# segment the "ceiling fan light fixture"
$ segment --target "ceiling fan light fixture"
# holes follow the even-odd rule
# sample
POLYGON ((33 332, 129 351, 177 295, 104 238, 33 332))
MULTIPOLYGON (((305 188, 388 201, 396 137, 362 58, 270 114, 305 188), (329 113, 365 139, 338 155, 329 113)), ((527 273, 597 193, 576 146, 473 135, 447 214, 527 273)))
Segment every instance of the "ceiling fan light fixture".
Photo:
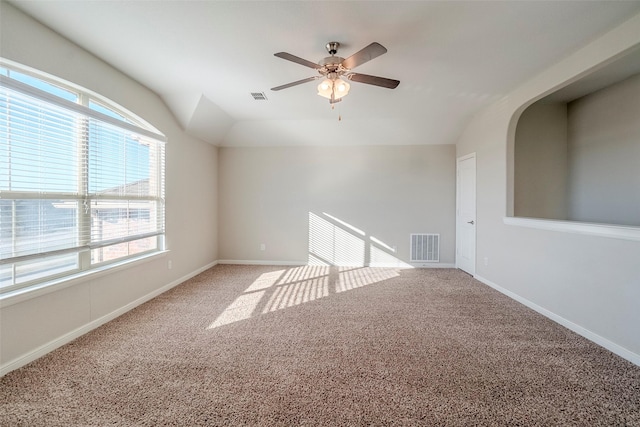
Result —
POLYGON ((324 97, 328 99, 331 99, 332 92, 334 91, 334 83, 333 81, 329 79, 325 79, 319 84, 317 88, 318 90, 318 95, 324 97))
POLYGON ((343 80, 339 78, 333 80, 329 79, 326 79, 319 84, 317 88, 318 90, 318 95, 328 99, 339 99, 343 97, 348 94, 350 88, 350 84, 343 80))
POLYGON ((399 85, 400 81, 376 76, 355 73, 351 70, 387 52, 386 48, 375 41, 347 58, 336 56, 340 43, 336 42, 330 42, 325 46, 331 56, 327 57, 316 63, 309 61, 286 52, 277 52, 274 56, 314 69, 321 75, 314 76, 271 88, 272 91, 277 91, 320 79, 325 79, 317 87, 318 95, 328 99, 332 105, 349 93, 350 85, 346 80, 387 88, 394 89, 399 85))
POLYGON ((340 79, 339 80, 336 84, 337 89, 337 93, 342 95, 343 96, 347 94, 349 92, 350 86, 347 82, 340 79))

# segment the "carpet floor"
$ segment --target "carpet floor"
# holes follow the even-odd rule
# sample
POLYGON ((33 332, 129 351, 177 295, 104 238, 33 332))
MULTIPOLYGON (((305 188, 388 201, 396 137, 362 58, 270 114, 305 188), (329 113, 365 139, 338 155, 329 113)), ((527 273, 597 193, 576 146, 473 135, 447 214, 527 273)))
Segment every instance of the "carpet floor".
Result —
POLYGON ((189 426, 204 425, 307 426, 382 426, 405 425, 446 426, 567 426, 640 426, 640 368, 454 269, 404 270, 367 268, 245 266, 219 265, 20 369, 0 378, 0 426, 189 426))

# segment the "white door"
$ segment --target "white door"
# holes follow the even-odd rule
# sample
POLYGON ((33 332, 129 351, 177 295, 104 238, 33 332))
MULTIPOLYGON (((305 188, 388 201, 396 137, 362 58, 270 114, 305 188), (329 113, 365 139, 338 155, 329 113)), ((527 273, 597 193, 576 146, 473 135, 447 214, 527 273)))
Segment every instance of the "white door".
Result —
POLYGON ((463 270, 472 275, 475 275, 476 255, 476 160, 475 153, 461 157, 457 159, 457 199, 456 222, 456 267, 463 270))

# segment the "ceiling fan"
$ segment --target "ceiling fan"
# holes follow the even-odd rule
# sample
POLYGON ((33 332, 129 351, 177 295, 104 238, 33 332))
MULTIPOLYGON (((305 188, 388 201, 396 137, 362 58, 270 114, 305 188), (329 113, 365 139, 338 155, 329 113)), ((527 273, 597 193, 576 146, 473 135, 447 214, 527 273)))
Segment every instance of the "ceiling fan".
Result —
POLYGON ((374 42, 347 58, 336 56, 340 43, 334 41, 326 44, 326 48, 331 56, 327 57, 316 63, 301 58, 286 52, 277 52, 274 56, 297 63, 304 66, 315 69, 320 75, 300 80, 272 88, 273 91, 277 91, 308 82, 320 79, 324 79, 318 86, 318 95, 328 98, 331 104, 338 102, 349 92, 350 84, 343 79, 393 89, 399 85, 400 81, 381 77, 351 72, 352 69, 369 61, 387 52, 387 49, 378 43, 374 42))

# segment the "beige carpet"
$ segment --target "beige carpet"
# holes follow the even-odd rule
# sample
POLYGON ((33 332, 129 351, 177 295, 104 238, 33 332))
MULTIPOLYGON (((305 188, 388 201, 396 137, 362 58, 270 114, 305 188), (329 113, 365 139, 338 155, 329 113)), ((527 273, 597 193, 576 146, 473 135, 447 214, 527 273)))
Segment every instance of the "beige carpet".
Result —
POLYGON ((153 300, 0 380, 0 426, 50 426, 271 425, 294 426, 425 425, 430 426, 511 425, 640 426, 640 368, 588 341, 456 270, 401 270, 364 268, 216 266, 153 300))

